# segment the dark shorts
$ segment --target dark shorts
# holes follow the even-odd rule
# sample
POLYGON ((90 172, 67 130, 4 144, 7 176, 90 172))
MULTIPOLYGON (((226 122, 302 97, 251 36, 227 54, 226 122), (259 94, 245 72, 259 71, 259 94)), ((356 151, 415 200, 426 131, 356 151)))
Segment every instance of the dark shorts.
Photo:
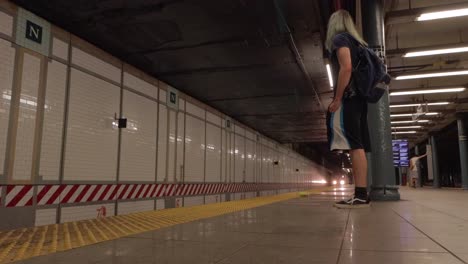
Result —
POLYGON ((367 117, 367 101, 359 96, 355 96, 351 98, 344 99, 342 105, 336 112, 333 113, 327 112, 327 131, 329 147, 331 151, 344 150, 364 149, 367 153, 371 151, 367 117))

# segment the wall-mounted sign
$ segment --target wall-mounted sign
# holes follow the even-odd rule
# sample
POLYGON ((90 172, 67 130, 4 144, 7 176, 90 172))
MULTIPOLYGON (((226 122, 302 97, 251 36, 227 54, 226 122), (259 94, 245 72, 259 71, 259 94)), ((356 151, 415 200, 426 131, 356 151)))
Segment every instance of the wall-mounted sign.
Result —
POLYGON ((37 52, 45 56, 49 56, 50 48, 50 23, 43 19, 24 9, 20 8, 19 7, 18 12, 16 31, 16 38, 15 42, 19 45, 37 52))
POLYGON ((232 131, 233 129, 233 123, 231 119, 227 117, 225 119, 225 123, 224 125, 226 129, 232 131))
POLYGON ((167 106, 177 110, 179 109, 179 100, 178 91, 175 89, 171 87, 169 87, 167 91, 167 106))

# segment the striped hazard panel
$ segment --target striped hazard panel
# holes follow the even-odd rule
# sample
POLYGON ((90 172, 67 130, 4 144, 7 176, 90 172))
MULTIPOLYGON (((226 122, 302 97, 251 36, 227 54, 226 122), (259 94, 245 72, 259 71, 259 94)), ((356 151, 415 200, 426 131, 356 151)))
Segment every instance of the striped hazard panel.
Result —
MULTIPOLYGON (((296 184, 264 184, 246 183, 212 184, 198 183, 184 184, 180 183, 168 184, 73 184, 69 185, 65 184, 61 185, 12 185, 0 186, 0 194, 2 189, 6 193, 4 203, 0 203, 7 207, 12 207, 31 206, 35 204, 42 206, 62 204, 72 204, 104 201, 146 199, 165 197, 207 195, 225 193, 253 192, 263 190, 284 189, 292 187, 300 187, 296 184)), ((306 184, 301 187, 309 187, 306 184)))

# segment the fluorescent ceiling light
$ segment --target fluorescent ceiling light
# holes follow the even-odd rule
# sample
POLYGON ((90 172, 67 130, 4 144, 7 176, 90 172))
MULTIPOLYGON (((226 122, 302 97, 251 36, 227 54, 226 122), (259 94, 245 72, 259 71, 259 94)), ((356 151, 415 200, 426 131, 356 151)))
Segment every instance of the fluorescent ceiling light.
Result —
POLYGON ((404 124, 421 123, 428 123, 431 121, 427 120, 406 120, 402 121, 391 121, 391 124, 404 124))
POLYGON ((434 106, 447 105, 451 103, 449 102, 435 102, 431 103, 422 103, 406 104, 394 105, 390 105, 390 108, 395 108, 412 107, 417 107, 423 105, 434 106))
MULTIPOLYGON (((418 113, 407 113, 403 114, 392 114, 389 116, 394 117, 410 117, 414 115, 418 115, 418 113)), ((429 116, 436 115, 440 114, 437 112, 430 112, 426 113, 422 113, 421 116, 425 115, 429 116)))
POLYGON ((392 129, 414 129, 421 128, 424 126, 400 126, 396 127, 392 127, 392 129))
POLYGON ((330 64, 326 64, 326 67, 329 81, 331 89, 332 87, 333 89, 334 84, 333 83, 332 74, 330 64))
POLYGON ((467 16, 468 14, 468 8, 464 8, 462 9, 458 9, 442 11, 425 13, 421 14, 420 16, 415 19, 418 21, 423 21, 448 18, 454 17, 467 16))
POLYGON ((418 132, 416 131, 395 131, 397 132, 392 132, 392 134, 415 134, 418 132))
POLYGON ((417 79, 424 78, 429 78, 442 77, 451 76, 468 75, 468 70, 459 70, 455 71, 445 71, 441 72, 425 73, 418 74, 404 75, 398 76, 394 79, 399 80, 417 79))
POLYGON ((468 52, 468 46, 464 47, 450 48, 445 49, 441 49, 427 50, 423 51, 409 52, 403 55, 403 57, 412 57, 427 56, 444 54, 459 53, 464 52, 468 52))
POLYGON ((409 95, 426 94, 443 93, 447 93, 462 92, 466 90, 466 88, 464 87, 455 87, 453 88, 449 88, 429 89, 416 90, 406 91, 400 91, 390 92, 390 96, 398 96, 409 95))

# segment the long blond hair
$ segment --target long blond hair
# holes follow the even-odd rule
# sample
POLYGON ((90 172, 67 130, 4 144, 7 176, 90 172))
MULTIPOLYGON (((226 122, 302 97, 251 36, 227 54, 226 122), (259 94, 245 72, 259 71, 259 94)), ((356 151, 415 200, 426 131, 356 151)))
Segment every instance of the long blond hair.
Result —
POLYGON ((332 14, 330 18, 328 23, 327 36, 326 40, 325 45, 328 51, 332 52, 333 39, 337 34, 345 32, 349 33, 351 35, 358 41, 362 44, 367 46, 367 44, 357 31, 356 27, 352 18, 348 11, 344 10, 338 10, 332 14))

